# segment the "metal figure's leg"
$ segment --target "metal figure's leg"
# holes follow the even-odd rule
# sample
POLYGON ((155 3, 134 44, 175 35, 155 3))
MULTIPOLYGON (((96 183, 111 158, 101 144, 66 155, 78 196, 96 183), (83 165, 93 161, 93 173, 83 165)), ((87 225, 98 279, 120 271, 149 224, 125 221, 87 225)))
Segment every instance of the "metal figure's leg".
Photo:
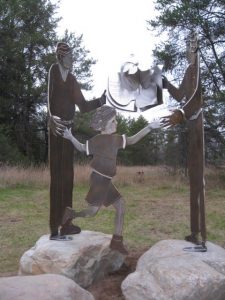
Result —
POLYGON ((113 207, 114 207, 116 211, 115 220, 115 226, 114 233, 112 237, 112 239, 110 243, 110 248, 119 252, 124 255, 128 255, 128 252, 126 248, 123 243, 122 231, 123 229, 124 215, 125 211, 124 200, 121 198, 114 203, 113 202, 113 207))
POLYGON ((66 207, 62 220, 62 226, 60 230, 60 235, 73 234, 77 234, 81 232, 81 231, 80 227, 76 226, 71 223, 72 219, 79 217, 91 217, 95 215, 98 211, 100 207, 92 206, 88 206, 88 208, 83 210, 79 212, 74 211, 72 208, 68 207, 66 207))
POLYGON ((207 251, 206 242, 206 234, 205 215, 204 196, 204 184, 203 186, 200 193, 199 199, 199 213, 200 229, 202 240, 202 242, 200 242, 197 238, 197 234, 196 236, 193 232, 190 236, 185 237, 185 240, 189 241, 197 245, 198 246, 190 247, 186 247, 182 250, 189 252, 205 252, 207 251))
POLYGON ((205 214, 205 197, 204 186, 200 194, 200 228, 201 232, 202 242, 203 243, 205 244, 206 240, 206 231, 205 214))
POLYGON ((77 212, 70 207, 66 207, 62 220, 62 226, 64 226, 68 224, 74 219, 78 217, 91 217, 95 215, 98 211, 101 208, 97 206, 88 206, 88 208, 83 210, 79 212, 77 212))
POLYGON ((115 225, 114 230, 114 234, 117 235, 122 235, 123 226, 125 210, 124 202, 125 201, 121 198, 114 203, 113 202, 113 207, 114 207, 116 211, 114 223, 115 225))
POLYGON ((99 206, 93 206, 89 205, 87 209, 81 210, 83 211, 77 212, 75 210, 74 214, 74 218, 81 217, 94 217, 92 216, 96 215, 100 208, 99 206))

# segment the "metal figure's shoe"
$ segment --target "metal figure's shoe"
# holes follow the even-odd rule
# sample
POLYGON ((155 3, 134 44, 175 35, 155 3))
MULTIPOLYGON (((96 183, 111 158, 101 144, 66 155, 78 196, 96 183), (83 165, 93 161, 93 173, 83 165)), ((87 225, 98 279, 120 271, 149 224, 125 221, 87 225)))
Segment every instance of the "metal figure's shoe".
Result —
POLYGON ((81 232, 81 228, 80 227, 75 225, 71 223, 69 224, 67 224, 61 227, 60 231, 60 235, 66 235, 79 234, 81 232))
POLYGON ((118 235, 113 235, 110 245, 110 248, 113 250, 115 250, 119 252, 124 255, 128 255, 128 252, 126 248, 123 243, 123 237, 118 235))
POLYGON ((66 235, 79 234, 81 232, 81 228, 80 227, 73 224, 72 223, 72 219, 76 218, 75 217, 75 212, 72 208, 68 207, 66 207, 62 220, 62 226, 60 230, 60 235, 66 235))
POLYGON ((185 236, 185 240, 192 243, 197 245, 201 245, 201 243, 198 238, 198 235, 194 233, 191 233, 191 235, 185 236))

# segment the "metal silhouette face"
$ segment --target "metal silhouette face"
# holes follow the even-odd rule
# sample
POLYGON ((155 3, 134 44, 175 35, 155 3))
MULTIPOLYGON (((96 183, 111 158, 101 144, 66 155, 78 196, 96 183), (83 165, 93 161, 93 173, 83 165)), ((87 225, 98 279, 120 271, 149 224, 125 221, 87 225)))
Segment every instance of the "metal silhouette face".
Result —
POLYGON ((116 132, 117 128, 117 123, 116 116, 113 117, 113 118, 108 121, 104 129, 103 131, 102 129, 102 133, 105 134, 112 134, 116 132))
POLYGON ((198 50, 198 39, 197 34, 193 33, 188 37, 187 43, 186 48, 187 46, 186 53, 187 59, 190 64, 194 64, 195 62, 198 50))
POLYGON ((73 56, 71 51, 70 53, 69 53, 62 58, 62 64, 65 69, 69 69, 70 70, 72 69, 73 61, 73 56))

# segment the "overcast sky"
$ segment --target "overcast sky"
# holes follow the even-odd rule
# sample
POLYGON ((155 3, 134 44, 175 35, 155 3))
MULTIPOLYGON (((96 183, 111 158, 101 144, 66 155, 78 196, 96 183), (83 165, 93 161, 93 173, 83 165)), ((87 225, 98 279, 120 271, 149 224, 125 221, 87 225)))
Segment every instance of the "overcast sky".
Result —
POLYGON ((98 97, 106 89, 108 76, 110 72, 119 69, 120 64, 124 59, 128 58, 130 54, 135 54, 139 59, 152 65, 152 58, 151 54, 157 39, 153 35, 147 28, 147 20, 151 19, 155 14, 153 0, 115 0, 111 1, 103 0, 61 0, 59 6, 58 13, 62 18, 58 30, 59 34, 63 34, 65 29, 74 32, 78 35, 83 34, 83 39, 85 47, 89 50, 92 57, 97 60, 97 64, 93 68, 94 89, 91 95, 86 94, 85 97, 98 97))

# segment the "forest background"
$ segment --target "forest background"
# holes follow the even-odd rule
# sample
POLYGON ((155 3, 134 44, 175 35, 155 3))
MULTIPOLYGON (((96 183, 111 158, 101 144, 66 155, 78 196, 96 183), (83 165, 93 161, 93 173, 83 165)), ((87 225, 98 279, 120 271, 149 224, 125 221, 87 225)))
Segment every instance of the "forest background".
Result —
MULTIPOLYGON (((0 145, 0 164, 40 165, 47 162, 48 154, 47 101, 47 80, 49 67, 55 62, 55 48, 57 41, 62 40, 70 44, 73 50, 75 60, 73 72, 77 78, 83 90, 92 90, 92 79, 91 66, 97 63, 85 46, 82 35, 77 36, 76 33, 66 31, 63 37, 57 36, 57 26, 60 19, 57 13, 57 4, 47 0, 0 0, 0 145)), ((225 158, 225 55, 225 4, 223 0, 207 0, 203 1, 181 0, 172 1, 164 0, 155 0, 155 6, 158 16, 146 22, 148 29, 161 37, 153 52, 155 63, 163 64, 166 74, 173 78, 174 83, 178 86, 183 77, 187 64, 185 57, 185 39, 192 30, 197 30, 199 37, 202 85, 203 89, 205 128, 205 145, 206 163, 220 166, 224 164, 225 158)), ((181 167, 186 168, 187 160, 187 143, 185 126, 181 125, 169 130, 154 130, 139 143, 119 153, 119 163, 125 165, 157 165, 161 164, 171 166, 175 169, 181 167)), ((126 118, 119 113, 118 118, 118 132, 132 135, 145 126, 148 122, 141 115, 138 119, 126 118)), ((88 139, 95 134, 89 127, 90 114, 81 114, 76 111, 74 130, 78 139, 82 141, 88 139)), ((74 157, 81 162, 85 162, 86 158, 78 153, 74 157)))

